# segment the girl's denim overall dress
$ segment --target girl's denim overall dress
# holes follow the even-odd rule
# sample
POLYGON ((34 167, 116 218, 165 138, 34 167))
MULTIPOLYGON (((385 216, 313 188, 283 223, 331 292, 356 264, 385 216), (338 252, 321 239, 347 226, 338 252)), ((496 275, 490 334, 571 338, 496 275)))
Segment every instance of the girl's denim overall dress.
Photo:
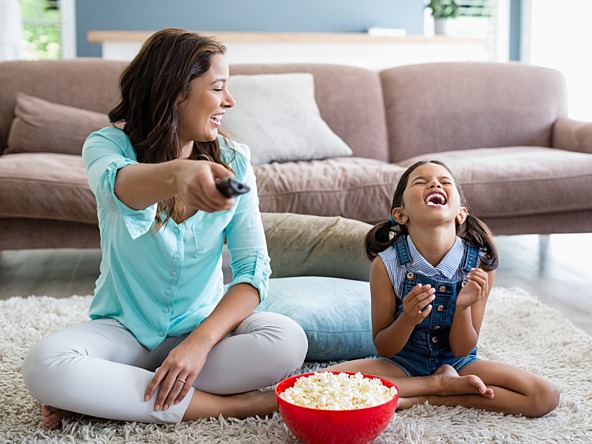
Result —
MULTIPOLYGON (((403 284, 403 297, 407 295, 412 288, 418 284, 429 284, 436 289, 435 298, 432 304, 432 311, 420 324, 416 325, 406 345, 398 354, 388 359, 404 370, 408 376, 425 376, 433 374, 441 365, 446 364, 450 365, 458 371, 467 365, 477 360, 477 346, 465 357, 454 357, 451 351, 448 338, 456 306, 457 297, 466 280, 454 281, 436 279, 411 271, 411 258, 407 241, 407 236, 401 236, 394 245, 399 263, 406 268, 405 278, 403 284)), ((477 267, 479 260, 479 249, 471 245, 465 244, 464 253, 461 263, 465 277, 472 268, 477 267)), ((403 309, 402 303, 398 303, 396 318, 402 313, 403 309)))

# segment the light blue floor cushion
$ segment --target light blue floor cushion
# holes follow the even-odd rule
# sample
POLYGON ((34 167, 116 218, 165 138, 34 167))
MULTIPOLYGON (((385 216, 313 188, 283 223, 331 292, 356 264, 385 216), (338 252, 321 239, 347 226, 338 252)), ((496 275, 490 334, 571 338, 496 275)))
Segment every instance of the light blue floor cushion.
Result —
POLYGON ((369 282, 339 278, 314 276, 302 276, 304 277, 270 278, 268 297, 258 306, 257 311, 268 311, 283 314, 293 319, 301 325, 307 336, 309 344, 306 361, 323 361, 346 360, 377 355, 372 341, 369 282))

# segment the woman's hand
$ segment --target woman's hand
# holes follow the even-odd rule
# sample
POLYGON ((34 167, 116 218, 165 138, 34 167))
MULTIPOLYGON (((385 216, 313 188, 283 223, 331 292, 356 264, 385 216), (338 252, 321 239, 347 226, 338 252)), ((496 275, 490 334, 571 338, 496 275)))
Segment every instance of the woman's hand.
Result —
POLYGON ((457 300, 457 307, 460 309, 465 309, 471 306, 477 302, 487 298, 489 291, 489 282, 488 284, 489 277, 487 272, 479 268, 474 268, 468 273, 466 283, 459 293, 457 300))
POLYGON ((187 339, 172 350, 159 368, 150 382, 145 392, 145 401, 150 400, 159 386, 160 388, 154 406, 154 410, 167 410, 170 406, 180 403, 185 397, 198 376, 205 363, 209 351, 209 347, 197 347, 187 339))
POLYGON ((431 303, 435 298, 435 289, 428 284, 424 285, 418 284, 409 291, 409 292, 403 299, 403 314, 407 316, 415 325, 419 324, 431 313, 432 309, 431 303))
POLYGON ((178 193, 184 200, 188 207, 198 210, 202 210, 208 212, 222 211, 230 209, 234 203, 233 199, 226 198, 216 187, 215 181, 228 176, 234 176, 231 172, 221 165, 207 161, 181 160, 178 167, 175 177, 175 182, 178 193))

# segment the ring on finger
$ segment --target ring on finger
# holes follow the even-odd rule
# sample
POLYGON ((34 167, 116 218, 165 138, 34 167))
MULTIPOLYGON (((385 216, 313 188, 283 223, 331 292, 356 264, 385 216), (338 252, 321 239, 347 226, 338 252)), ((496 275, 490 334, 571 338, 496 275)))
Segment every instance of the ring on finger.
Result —
POLYGON ((178 377, 175 379, 183 384, 187 383, 185 382, 187 381, 181 378, 178 377))

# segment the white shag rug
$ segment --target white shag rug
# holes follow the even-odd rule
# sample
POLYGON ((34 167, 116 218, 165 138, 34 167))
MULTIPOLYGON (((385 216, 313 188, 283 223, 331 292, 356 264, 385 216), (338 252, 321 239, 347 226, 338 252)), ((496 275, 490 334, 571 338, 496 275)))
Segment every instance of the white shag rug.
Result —
MULTIPOLYGON (((561 400, 557 409, 543 418, 531 419, 462 408, 435 407, 425 404, 397 413, 383 433, 374 443, 562 443, 592 443, 592 338, 563 318, 560 312, 545 305, 521 289, 495 288, 490 297, 480 341, 480 357, 506 362, 537 373, 555 382, 561 390, 561 400)), ((82 417, 66 420, 59 431, 45 431, 40 420, 40 406, 28 393, 21 378, 21 364, 29 347, 50 332, 68 324, 85 320, 91 296, 74 296, 62 299, 47 297, 16 297, 0 302, 0 443, 76 443, 81 442, 104 443, 204 443, 212 444, 249 443, 298 443, 297 439, 290 433, 277 413, 271 418, 252 418, 245 420, 218 419, 202 420, 174 425, 160 425, 111 421, 82 417)), ((306 363, 302 372, 324 367, 328 364, 306 363)))

